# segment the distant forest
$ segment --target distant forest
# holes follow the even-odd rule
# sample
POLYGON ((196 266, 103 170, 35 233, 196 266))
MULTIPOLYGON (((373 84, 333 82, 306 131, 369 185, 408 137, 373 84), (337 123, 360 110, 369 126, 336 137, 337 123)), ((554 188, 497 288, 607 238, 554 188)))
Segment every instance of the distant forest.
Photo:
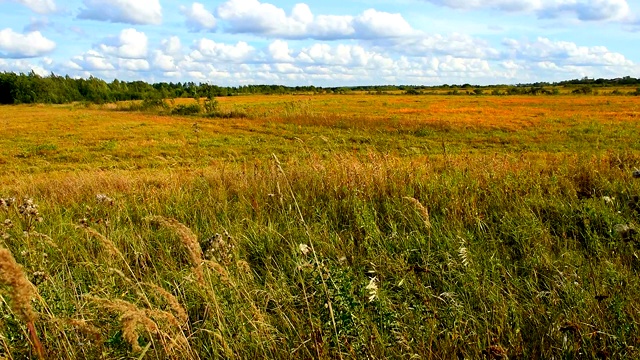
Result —
MULTIPOLYGON (((346 94, 356 92, 365 92, 373 94, 402 93, 417 95, 424 94, 472 94, 477 95, 490 94, 494 95, 541 94, 553 95, 559 93, 558 87, 575 88, 569 93, 590 94, 597 88, 622 86, 635 87, 640 85, 640 79, 628 76, 614 79, 595 79, 585 78, 552 83, 542 82, 527 84, 481 86, 468 84, 458 85, 422 86, 405 85, 397 86, 391 85, 375 86, 334 87, 297 86, 293 87, 278 85, 249 85, 234 87, 225 87, 202 83, 186 82, 168 83, 164 82, 151 84, 141 81, 130 82, 115 80, 108 82, 92 76, 87 79, 79 79, 52 74, 45 77, 38 75, 33 71, 29 74, 8 72, 0 73, 0 104, 25 104, 40 103, 59 104, 77 102, 85 102, 98 104, 121 101, 137 100, 181 98, 208 98, 255 94, 296 94, 329 93, 346 94)), ((625 94, 640 95, 640 87, 633 92, 625 94)))

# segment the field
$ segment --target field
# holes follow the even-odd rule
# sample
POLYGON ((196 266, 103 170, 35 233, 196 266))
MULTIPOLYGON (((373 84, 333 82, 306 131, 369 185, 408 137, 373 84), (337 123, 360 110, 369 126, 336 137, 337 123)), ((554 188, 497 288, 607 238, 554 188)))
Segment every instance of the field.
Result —
POLYGON ((71 105, 1 106, 0 116, 0 357, 77 359, 360 358, 448 359, 453 358, 639 358, 640 354, 640 182, 633 174, 640 165, 640 97, 599 95, 517 96, 358 95, 239 96, 218 99, 220 110, 245 115, 226 119, 123 111, 120 105, 71 105))

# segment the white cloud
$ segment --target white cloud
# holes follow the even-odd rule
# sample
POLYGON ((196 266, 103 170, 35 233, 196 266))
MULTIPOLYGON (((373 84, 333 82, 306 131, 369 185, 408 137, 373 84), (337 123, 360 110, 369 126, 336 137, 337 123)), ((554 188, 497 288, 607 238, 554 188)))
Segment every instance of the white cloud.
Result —
MULTIPOLYGON (((7 0, 14 2, 19 3, 27 7, 33 11, 40 14, 46 14, 56 12, 57 8, 54 0, 7 0)), ((7 1, 5 0, 0 0, 0 2, 7 1)))
POLYGON ((318 15, 312 22, 308 23, 306 36, 300 36, 303 37, 307 37, 317 39, 324 39, 329 40, 356 37, 356 32, 353 26, 353 17, 349 16, 329 15, 318 15))
POLYGON ((11 28, 7 28, 0 31, 0 57, 13 58, 23 58, 38 57, 51 52, 56 48, 56 43, 44 37, 39 31, 31 32, 26 34, 16 33, 11 28))
POLYGON ((287 42, 282 40, 276 40, 268 45, 268 51, 272 59, 277 62, 282 63, 286 63, 294 61, 291 55, 291 50, 290 50, 287 42))
POLYGON ((171 72, 177 69, 175 60, 172 56, 164 54, 160 51, 156 51, 154 54, 153 63, 154 67, 163 71, 164 72, 171 72))
POLYGON ((88 71, 94 71, 115 70, 115 66, 111 63, 109 59, 102 54, 93 50, 91 50, 81 55, 76 56, 71 59, 70 64, 66 64, 70 67, 77 67, 80 69, 88 71))
POLYGON ((180 38, 176 36, 172 36, 168 39, 165 39, 161 41, 161 47, 162 51, 166 54, 175 56, 183 54, 182 53, 182 46, 180 38))
POLYGON ((205 9, 204 5, 196 2, 189 7, 181 6, 180 9, 181 13, 186 17, 186 23, 189 28, 193 31, 208 30, 212 30, 216 28, 216 19, 212 13, 205 9))
POLYGON ((118 68, 133 71, 146 71, 150 69, 148 61, 144 59, 118 59, 118 68))
POLYGON ((375 42, 379 48, 387 49, 403 55, 419 57, 433 55, 450 55, 461 58, 472 58, 495 59, 500 56, 500 52, 496 49, 489 45, 486 41, 463 34, 455 33, 447 35, 436 34, 430 35, 414 36, 402 37, 375 42))
POLYGON ((578 19, 582 21, 617 21, 628 20, 631 16, 631 10, 626 0, 424 0, 435 4, 457 9, 464 9, 468 10, 479 9, 490 9, 508 12, 525 12, 534 13, 543 18, 555 18, 567 15, 578 19))
POLYGON ((361 46, 357 45, 352 45, 340 44, 336 46, 331 46, 324 43, 317 43, 310 47, 304 48, 296 55, 296 60, 303 63, 318 65, 334 65, 358 67, 379 68, 392 65, 394 61, 389 57, 385 55, 367 50, 361 46))
POLYGON ((122 30, 118 38, 108 38, 105 44, 100 44, 99 49, 106 54, 128 59, 141 59, 147 57, 148 40, 146 34, 130 28, 122 30))
POLYGON ((250 56, 255 53, 255 48, 254 48, 245 42, 241 41, 234 45, 230 45, 222 43, 218 43, 209 39, 204 38, 196 42, 194 49, 190 56, 193 60, 206 62, 213 61, 229 61, 238 63, 250 60, 250 56))
MULTIPOLYGON (((397 38, 368 39, 358 42, 303 42, 278 39, 265 44, 244 42, 228 43, 205 38, 198 39, 188 49, 176 35, 149 45, 145 34, 132 29, 125 29, 119 36, 110 39, 92 50, 75 57, 61 67, 73 76, 86 76, 92 74, 105 78, 157 81, 203 81, 223 85, 234 85, 264 83, 293 85, 308 84, 328 86, 379 84, 506 83, 562 80, 578 76, 601 77, 618 77, 637 72, 640 68, 624 56, 601 46, 579 46, 574 43, 539 38, 532 41, 507 39, 497 48, 493 48, 485 41, 462 34, 432 35, 411 33, 397 38)), ((299 6, 295 16, 299 19, 310 18, 299 6)))
MULTIPOLYGON (((268 3, 261 3, 257 0, 229 0, 218 7, 217 11, 218 17, 227 21, 229 25, 229 32, 237 33, 282 34, 299 35, 304 33, 305 24, 299 16, 293 17, 287 17, 284 10, 268 3)), ((305 5, 297 6, 298 16, 301 12, 301 7, 309 7, 305 5)))
POLYGON ((159 0, 83 0, 85 8, 83 8, 77 18, 114 22, 114 23, 143 24, 152 24, 157 25, 162 23, 162 9, 159 0))
POLYGON ((621 54, 609 51, 606 47, 600 46, 587 47, 578 45, 572 42, 562 41, 553 41, 546 38, 540 37, 533 41, 521 41, 510 39, 503 40, 503 44, 509 49, 510 56, 518 59, 522 59, 533 62, 545 62, 550 61, 567 65, 588 66, 597 66, 601 65, 616 66, 629 66, 634 63, 621 54))
POLYGON ((51 71, 46 69, 41 65, 34 64, 28 61, 22 59, 14 60, 7 60, 0 58, 0 72, 8 71, 12 72, 27 73, 34 71, 37 75, 44 76, 50 75, 51 71))
POLYGON ((365 38, 374 38, 397 37, 407 36, 415 33, 416 32, 406 20, 399 13, 393 14, 384 12, 380 12, 373 9, 369 9, 353 19, 353 26, 357 34, 365 38))
POLYGON ((332 40, 353 38, 357 39, 390 38, 410 35, 417 33, 399 12, 394 14, 370 9, 356 16, 342 15, 314 15, 308 5, 301 3, 295 5, 289 15, 285 10, 269 3, 262 3, 257 0, 228 0, 217 8, 217 16, 226 23, 225 30, 232 33, 251 33, 264 36, 292 39, 300 39, 307 38, 332 40))
POLYGON ((162 40, 159 49, 154 51, 152 62, 154 67, 158 68, 164 72, 175 72, 177 69, 177 62, 183 58, 181 41, 177 36, 173 36, 162 40))
POLYGON ((578 2, 572 6, 568 6, 568 11, 575 13, 578 19, 585 21, 619 20, 625 20, 631 16, 631 12, 628 3, 624 0, 590 0, 583 2, 578 2))

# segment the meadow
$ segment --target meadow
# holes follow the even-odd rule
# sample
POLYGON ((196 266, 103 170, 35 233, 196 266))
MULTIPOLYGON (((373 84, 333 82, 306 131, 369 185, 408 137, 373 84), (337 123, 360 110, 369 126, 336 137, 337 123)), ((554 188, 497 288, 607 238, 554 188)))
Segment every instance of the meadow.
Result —
MULTIPOLYGON (((545 359, 640 358, 640 179, 633 177, 640 163, 640 97, 604 95, 503 96, 315 95, 261 95, 218 98, 218 108, 232 117, 170 116, 158 111, 123 111, 124 105, 0 105, 0 358, 112 359, 387 358, 425 359, 478 358, 545 359)), ((176 105, 194 103, 194 99, 178 99, 176 105)))

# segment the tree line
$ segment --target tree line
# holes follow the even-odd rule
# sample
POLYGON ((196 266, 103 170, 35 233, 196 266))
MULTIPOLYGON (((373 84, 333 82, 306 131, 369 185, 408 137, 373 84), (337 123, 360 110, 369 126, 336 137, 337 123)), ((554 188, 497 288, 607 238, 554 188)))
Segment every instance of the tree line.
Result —
MULTIPOLYGON (((23 104, 40 103, 59 104, 75 102, 105 103, 121 101, 136 100, 183 98, 207 98, 254 94, 332 93, 342 94, 358 91, 365 91, 371 93, 386 93, 392 91, 403 91, 410 94, 419 94, 421 90, 439 90, 448 89, 455 93, 457 89, 475 89, 476 94, 483 94, 482 88, 487 89, 494 86, 480 86, 467 84, 431 86, 395 85, 342 87, 331 87, 267 85, 248 85, 233 87, 225 87, 203 83, 185 82, 169 83, 163 82, 151 84, 141 81, 126 81, 114 80, 110 82, 91 76, 87 79, 55 75, 41 76, 32 71, 28 73, 0 72, 0 104, 23 104)), ((526 94, 531 91, 519 91, 519 88, 537 89, 534 93, 546 91, 545 87, 552 86, 575 87, 586 90, 586 87, 627 86, 640 85, 640 79, 627 76, 622 78, 612 79, 592 79, 586 78, 553 83, 540 82, 531 84, 519 84, 511 86, 511 94, 526 94)))

